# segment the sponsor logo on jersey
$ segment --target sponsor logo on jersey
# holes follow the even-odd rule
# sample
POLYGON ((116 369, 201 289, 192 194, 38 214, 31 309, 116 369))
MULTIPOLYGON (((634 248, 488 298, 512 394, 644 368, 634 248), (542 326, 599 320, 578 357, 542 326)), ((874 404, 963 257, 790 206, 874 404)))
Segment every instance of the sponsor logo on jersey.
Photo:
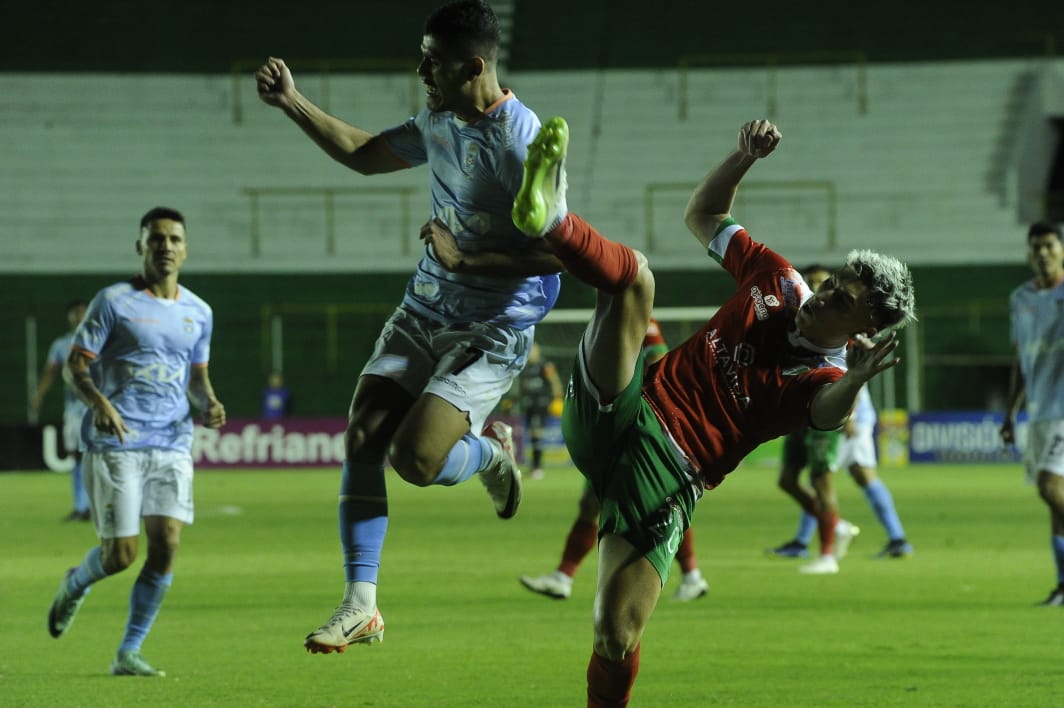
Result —
POLYGON ((760 290, 757 286, 753 286, 749 291, 754 302, 755 311, 757 319, 762 321, 767 319, 769 315, 765 300, 760 290))

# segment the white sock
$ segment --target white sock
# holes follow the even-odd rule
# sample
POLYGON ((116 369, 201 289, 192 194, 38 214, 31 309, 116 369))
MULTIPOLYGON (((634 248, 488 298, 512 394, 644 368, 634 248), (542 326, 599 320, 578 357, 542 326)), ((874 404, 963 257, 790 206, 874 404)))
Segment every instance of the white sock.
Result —
POLYGON ((377 584, 365 581, 346 582, 343 604, 347 605, 370 612, 376 608, 376 596, 377 584))

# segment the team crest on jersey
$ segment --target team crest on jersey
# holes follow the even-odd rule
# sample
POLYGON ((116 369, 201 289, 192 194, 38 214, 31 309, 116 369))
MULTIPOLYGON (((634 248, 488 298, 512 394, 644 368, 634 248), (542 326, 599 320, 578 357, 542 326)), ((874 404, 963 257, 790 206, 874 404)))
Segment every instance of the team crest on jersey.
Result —
POLYGON ((475 169, 477 160, 479 155, 480 147, 477 143, 471 143, 466 146, 464 158, 462 164, 463 171, 467 176, 471 176, 475 169))
POLYGON ((194 322, 191 318, 185 317, 183 321, 184 321, 184 328, 186 332, 190 333, 194 333, 194 322))
POLYGON ((765 304, 769 307, 779 307, 780 303, 778 299, 775 295, 768 295, 764 297, 765 304))

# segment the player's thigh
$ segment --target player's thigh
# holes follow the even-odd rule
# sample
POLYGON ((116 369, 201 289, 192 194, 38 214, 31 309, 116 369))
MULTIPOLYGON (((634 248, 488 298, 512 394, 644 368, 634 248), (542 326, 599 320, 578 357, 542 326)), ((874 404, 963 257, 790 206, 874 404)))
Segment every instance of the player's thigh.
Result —
POLYGON ((486 323, 471 323, 444 327, 433 333, 431 343, 435 366, 422 392, 442 399, 467 416, 469 428, 478 434, 502 397, 511 387, 525 365, 534 335, 534 328, 522 330, 486 323))
POLYGON ((84 478, 97 534, 101 539, 113 539, 139 536, 141 513, 143 498, 143 485, 148 463, 148 453, 143 450, 118 450, 101 452, 87 452, 83 459, 84 478))
POLYGON ((637 277, 636 285, 617 295, 598 293, 594 315, 582 338, 588 374, 600 393, 601 400, 608 403, 628 386, 640 361, 643 342, 648 326, 653 304, 654 283, 652 273, 644 266, 637 277))
POLYGON ((388 444, 410 409, 415 399, 397 381, 370 374, 359 377, 352 400, 346 433, 346 451, 349 459, 357 459, 359 455, 383 457, 388 444))
POLYGON ((62 432, 64 449, 69 454, 74 454, 79 450, 82 419, 84 409, 80 410, 65 410, 63 418, 63 428, 62 432))
POLYGON ((194 519, 193 484, 193 465, 190 453, 178 450, 151 449, 148 466, 145 474, 142 511, 143 516, 155 516, 172 518, 184 524, 192 524, 194 519))
POLYGON ((603 537, 599 547, 599 568, 594 615, 596 650, 607 654, 608 658, 618 660, 637 645, 660 595, 662 583, 658 572, 642 551, 621 536, 610 534, 603 537))
POLYGON ((1033 422, 1028 425, 1028 439, 1025 454, 1025 461, 1027 465, 1029 479, 1034 482, 1041 472, 1064 476, 1064 419, 1054 419, 1033 422))
POLYGON ((432 471, 437 471, 455 444, 470 431, 469 415, 467 411, 456 408, 454 404, 431 393, 424 393, 409 409, 394 435, 388 453, 393 462, 405 468, 412 465, 423 466, 432 471))

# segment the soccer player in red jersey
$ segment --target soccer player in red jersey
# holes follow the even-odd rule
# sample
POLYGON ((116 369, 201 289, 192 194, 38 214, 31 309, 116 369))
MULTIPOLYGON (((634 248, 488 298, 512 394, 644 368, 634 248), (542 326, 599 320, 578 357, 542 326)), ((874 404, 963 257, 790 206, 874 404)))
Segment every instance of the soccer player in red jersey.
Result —
POLYGON ((561 118, 548 120, 528 149, 523 182, 512 211, 515 224, 528 236, 543 237, 571 274, 597 289, 596 310, 581 340, 574 373, 566 394, 563 430, 573 462, 590 481, 600 504, 599 574, 594 607, 594 647, 587 671, 588 706, 626 706, 638 671, 641 636, 658 599, 680 539, 702 492, 717 486, 756 445, 807 425, 815 429, 838 429, 847 418, 864 383, 897 363, 895 331, 915 318, 911 273, 896 259, 866 250, 850 252, 843 266, 814 294, 788 260, 752 238, 729 214, 739 183, 750 168, 777 148, 782 137, 775 125, 762 119, 744 124, 739 132, 738 144, 695 190, 685 211, 685 222, 710 255, 736 279, 737 291, 696 334, 671 351, 644 376, 640 350, 654 303, 654 277, 643 254, 605 238, 566 207, 564 165, 569 129, 561 118))

